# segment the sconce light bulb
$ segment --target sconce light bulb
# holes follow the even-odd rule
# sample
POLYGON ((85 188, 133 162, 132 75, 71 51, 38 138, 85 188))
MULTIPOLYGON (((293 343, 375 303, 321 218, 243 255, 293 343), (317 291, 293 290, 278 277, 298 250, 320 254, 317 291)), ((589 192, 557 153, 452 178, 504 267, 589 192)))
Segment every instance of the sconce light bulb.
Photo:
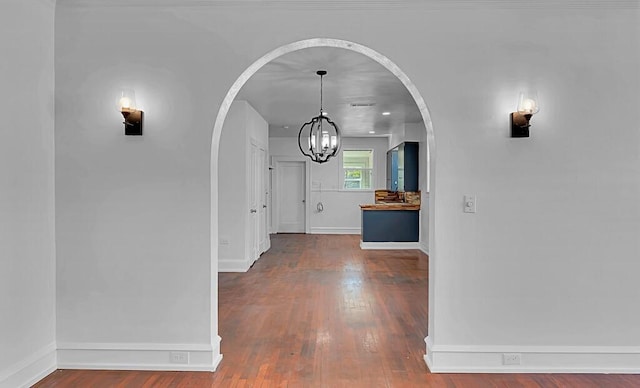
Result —
POLYGON ((523 100, 522 104, 518 111, 522 114, 533 114, 537 112, 537 105, 535 101, 531 99, 527 99, 523 100))
POLYGON ((539 108, 537 100, 537 93, 530 91, 525 93, 521 93, 518 102, 517 112, 524 115, 532 115, 538 112, 539 108))
POLYGON ((131 100, 127 97, 122 97, 119 102, 121 112, 122 111, 128 110, 132 109, 132 104, 131 100))
POLYGON ((118 99, 116 104, 117 108, 120 112, 133 112, 137 110, 135 95, 135 91, 128 89, 122 91, 118 99))

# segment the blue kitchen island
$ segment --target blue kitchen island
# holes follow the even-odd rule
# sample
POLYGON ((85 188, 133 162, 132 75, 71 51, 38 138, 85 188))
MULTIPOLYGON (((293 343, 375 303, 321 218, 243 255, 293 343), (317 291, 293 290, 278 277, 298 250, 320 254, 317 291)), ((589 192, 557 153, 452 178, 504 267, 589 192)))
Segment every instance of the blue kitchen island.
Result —
POLYGON ((361 247, 364 249, 375 249, 418 248, 420 235, 420 204, 400 203, 377 203, 373 204, 361 205, 361 247))
POLYGON ((403 209, 404 206, 393 206, 391 209, 374 207, 362 208, 362 242, 419 242, 419 210, 411 210, 403 209))

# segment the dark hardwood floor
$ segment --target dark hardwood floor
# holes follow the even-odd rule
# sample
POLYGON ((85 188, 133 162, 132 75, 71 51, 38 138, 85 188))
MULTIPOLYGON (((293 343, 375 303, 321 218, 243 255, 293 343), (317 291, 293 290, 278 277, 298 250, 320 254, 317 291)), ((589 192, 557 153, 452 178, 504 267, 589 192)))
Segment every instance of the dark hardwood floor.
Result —
POLYGON ((297 235, 272 235, 272 248, 245 274, 222 273, 219 277, 219 317, 223 359, 216 373, 198 372, 80 371, 58 370, 41 382, 36 387, 351 387, 640 387, 640 375, 496 374, 430 374, 423 360, 427 322, 428 257, 417 251, 363 251, 358 248, 359 236, 297 235))

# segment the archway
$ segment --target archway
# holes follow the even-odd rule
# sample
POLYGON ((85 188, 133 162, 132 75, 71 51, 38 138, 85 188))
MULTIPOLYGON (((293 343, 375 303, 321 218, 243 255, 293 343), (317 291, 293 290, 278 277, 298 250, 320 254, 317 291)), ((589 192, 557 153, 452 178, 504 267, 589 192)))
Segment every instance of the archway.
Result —
POLYGON ((429 265, 429 319, 428 326, 430 335, 433 335, 433 321, 434 305, 433 301, 434 285, 434 259, 435 254, 434 239, 435 213, 435 150, 433 126, 428 108, 417 88, 400 68, 385 56, 365 46, 344 40, 323 38, 315 38, 296 42, 282 46, 264 55, 247 68, 234 83, 226 95, 218 112, 213 130, 211 152, 211 164, 210 168, 211 180, 211 275, 211 288, 212 304, 211 309, 212 339, 217 337, 219 350, 218 321, 218 253, 219 242, 218 227, 219 210, 218 201, 218 164, 220 140, 225 119, 232 103, 243 86, 258 70, 271 61, 283 55, 302 49, 317 47, 327 47, 347 49, 364 55, 379 63, 398 78, 409 92, 415 101, 420 111, 426 130, 429 155, 429 185, 430 189, 429 202, 429 252, 430 256, 429 265))

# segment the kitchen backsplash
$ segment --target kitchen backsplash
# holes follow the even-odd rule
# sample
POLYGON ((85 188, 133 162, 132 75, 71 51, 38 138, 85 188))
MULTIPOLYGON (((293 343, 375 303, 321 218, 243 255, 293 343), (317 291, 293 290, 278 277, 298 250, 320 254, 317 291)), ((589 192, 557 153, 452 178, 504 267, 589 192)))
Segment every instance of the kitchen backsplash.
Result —
POLYGON ((390 202, 402 202, 411 204, 420 205, 421 203, 421 191, 409 192, 403 192, 384 190, 375 190, 375 203, 390 202))

